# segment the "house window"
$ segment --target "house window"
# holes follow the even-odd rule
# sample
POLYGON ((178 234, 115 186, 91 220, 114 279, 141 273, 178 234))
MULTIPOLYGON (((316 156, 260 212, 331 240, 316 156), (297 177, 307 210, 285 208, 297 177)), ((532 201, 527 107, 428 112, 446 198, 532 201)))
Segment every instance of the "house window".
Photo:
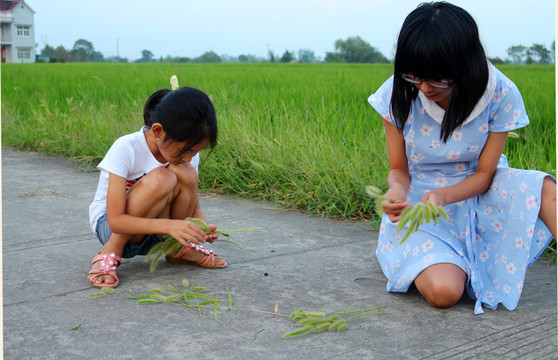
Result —
POLYGON ((21 60, 26 60, 31 58, 31 50, 29 49, 18 49, 17 54, 18 59, 21 60))
POLYGON ((25 37, 29 37, 30 35, 30 26, 17 26, 17 36, 25 37))

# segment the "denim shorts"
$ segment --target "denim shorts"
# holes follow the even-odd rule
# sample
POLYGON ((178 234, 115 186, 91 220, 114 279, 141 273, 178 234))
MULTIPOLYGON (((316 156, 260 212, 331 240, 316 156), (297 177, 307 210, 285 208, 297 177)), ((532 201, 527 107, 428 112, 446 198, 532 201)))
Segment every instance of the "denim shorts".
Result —
MULTIPOLYGON (((128 242, 123 249, 122 258, 130 258, 134 257, 138 255, 146 255, 152 247, 159 243, 163 241, 163 240, 159 235, 155 234, 150 234, 145 237, 140 244, 135 244, 128 242)), ((97 221, 95 235, 104 246, 107 243, 112 233, 109 227, 107 217, 104 213, 97 221)))

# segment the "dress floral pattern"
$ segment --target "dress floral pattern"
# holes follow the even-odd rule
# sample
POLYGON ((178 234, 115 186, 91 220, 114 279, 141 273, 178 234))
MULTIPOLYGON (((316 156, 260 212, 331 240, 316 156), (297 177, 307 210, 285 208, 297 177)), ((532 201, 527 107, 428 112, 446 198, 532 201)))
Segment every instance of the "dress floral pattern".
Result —
MULTIPOLYGON (((490 189, 481 195, 444 207, 451 220, 423 225, 400 246, 398 242, 406 232, 396 233, 396 225, 384 214, 381 224, 376 254, 382 269, 388 280, 387 290, 391 292, 406 292, 417 275, 428 266, 439 263, 450 263, 458 266, 468 274, 467 292, 475 300, 475 314, 484 313, 483 306, 495 310, 500 302, 510 311, 516 308, 522 291, 526 270, 540 255, 552 239, 552 235, 538 217, 543 179, 551 175, 538 171, 509 168, 506 157, 502 155, 490 189)), ((475 172, 479 157, 489 132, 505 132, 526 126, 529 122, 520 93, 514 84, 490 64, 489 83, 483 97, 465 123, 455 131, 446 143, 440 140, 440 126, 444 111, 421 93, 414 102, 403 132, 406 144, 406 152, 411 180, 407 202, 416 204, 426 192, 458 183, 475 172)), ((385 82, 368 100, 384 119, 392 123, 390 105, 393 77, 385 82)))

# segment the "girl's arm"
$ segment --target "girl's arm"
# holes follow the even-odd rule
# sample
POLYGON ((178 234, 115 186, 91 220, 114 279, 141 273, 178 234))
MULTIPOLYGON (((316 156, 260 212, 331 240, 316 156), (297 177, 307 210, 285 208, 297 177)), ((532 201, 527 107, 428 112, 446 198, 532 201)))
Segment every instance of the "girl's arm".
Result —
POLYGON ((184 245, 189 241, 196 244, 207 241, 206 235, 192 222, 182 220, 149 218, 130 215, 126 213, 127 198, 126 187, 126 179, 109 172, 109 181, 107 195, 107 219, 112 232, 119 234, 139 235, 150 234, 169 234, 184 245))
POLYGON ((476 172, 466 179, 454 185, 434 190, 425 194, 422 198, 422 202, 431 201, 435 205, 442 206, 471 198, 488 190, 493 180, 497 165, 506 143, 508 132, 490 132, 480 156, 476 172))
POLYGON ((405 151, 405 142, 403 134, 399 132, 398 128, 394 125, 383 119, 386 138, 387 149, 390 167, 390 171, 388 177, 388 183, 389 189, 386 195, 390 201, 386 201, 382 202, 382 208, 392 222, 398 221, 403 210, 410 205, 406 201, 410 183, 409 171, 405 151))

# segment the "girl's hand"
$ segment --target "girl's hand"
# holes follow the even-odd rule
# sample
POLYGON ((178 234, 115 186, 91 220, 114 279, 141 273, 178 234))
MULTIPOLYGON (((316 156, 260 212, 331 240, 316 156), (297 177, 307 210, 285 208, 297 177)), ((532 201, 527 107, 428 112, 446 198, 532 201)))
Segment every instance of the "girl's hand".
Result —
POLYGON ((425 203, 430 201, 433 205, 438 206, 445 207, 443 206, 447 205, 447 201, 445 201, 444 197, 438 193, 434 191, 430 191, 432 192, 427 192, 421 199, 421 201, 425 203))
POLYGON ((206 235, 197 225, 190 221, 184 220, 170 220, 168 228, 167 233, 174 238, 184 246, 189 246, 188 242, 195 244, 199 244, 208 241, 208 236, 213 242, 214 238, 210 235, 206 235))
POLYGON ((389 217, 390 221, 395 222, 399 221, 402 213, 405 208, 412 206, 410 203, 405 202, 407 194, 406 195, 403 191, 399 191, 395 189, 390 189, 385 195, 389 200, 381 202, 383 212, 389 217))
MULTIPOLYGON (((206 237, 206 241, 210 243, 211 243, 218 238, 218 234, 207 234, 206 237)), ((212 232, 216 231, 217 230, 217 226, 213 225, 208 225, 209 231, 212 232)))

